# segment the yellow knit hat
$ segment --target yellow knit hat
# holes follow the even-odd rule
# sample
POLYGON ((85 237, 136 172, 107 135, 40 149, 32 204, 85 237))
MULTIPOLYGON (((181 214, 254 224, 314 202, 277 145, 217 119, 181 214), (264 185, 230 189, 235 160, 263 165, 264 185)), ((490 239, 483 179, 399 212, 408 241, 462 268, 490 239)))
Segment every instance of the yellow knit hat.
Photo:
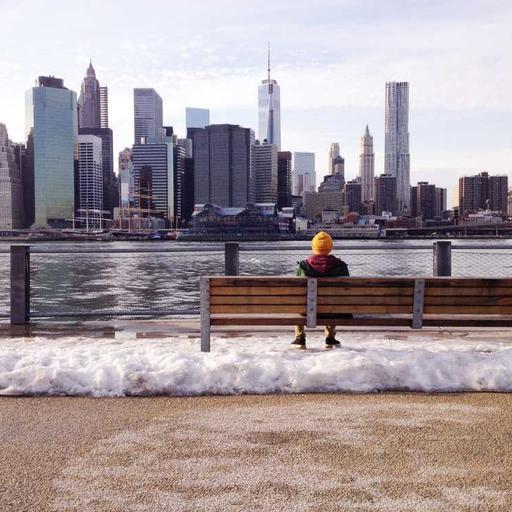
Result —
POLYGON ((333 241, 331 237, 328 233, 322 231, 317 233, 312 240, 312 249, 314 254, 327 256, 332 250, 333 248, 333 241))

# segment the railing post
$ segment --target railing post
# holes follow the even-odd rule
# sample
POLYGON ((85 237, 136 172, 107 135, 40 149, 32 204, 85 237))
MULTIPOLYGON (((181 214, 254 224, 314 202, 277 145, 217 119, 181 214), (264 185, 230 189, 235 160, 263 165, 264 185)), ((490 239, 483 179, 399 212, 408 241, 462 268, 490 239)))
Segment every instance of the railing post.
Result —
POLYGON ((451 241, 435 241, 433 249, 433 276, 452 276, 451 267, 451 241))
POLYGON ((20 245, 18 246, 11 246, 10 251, 10 316, 11 324, 15 325, 28 323, 30 319, 30 246, 20 245))
POLYGON ((239 275, 239 243, 227 242, 225 245, 225 276, 235 276, 239 275))

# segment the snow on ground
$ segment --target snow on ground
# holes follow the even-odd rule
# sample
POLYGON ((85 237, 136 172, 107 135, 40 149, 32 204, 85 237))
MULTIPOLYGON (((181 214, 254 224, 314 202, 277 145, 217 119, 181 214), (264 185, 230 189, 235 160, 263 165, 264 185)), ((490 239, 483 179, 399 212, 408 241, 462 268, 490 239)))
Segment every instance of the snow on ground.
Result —
POLYGON ((0 395, 77 395, 114 396, 166 394, 173 395, 328 392, 372 392, 388 390, 407 390, 431 392, 468 391, 512 391, 512 344, 480 338, 475 333, 470 339, 462 337, 439 338, 426 335, 390 340, 388 336, 371 333, 341 334, 343 348, 324 351, 321 336, 317 333, 313 334, 306 351, 289 348, 290 336, 258 333, 250 337, 212 337, 212 353, 200 353, 198 338, 186 336, 173 336, 157 339, 135 339, 133 334, 122 333, 114 339, 95 339, 83 336, 52 339, 45 337, 0 339, 0 395))

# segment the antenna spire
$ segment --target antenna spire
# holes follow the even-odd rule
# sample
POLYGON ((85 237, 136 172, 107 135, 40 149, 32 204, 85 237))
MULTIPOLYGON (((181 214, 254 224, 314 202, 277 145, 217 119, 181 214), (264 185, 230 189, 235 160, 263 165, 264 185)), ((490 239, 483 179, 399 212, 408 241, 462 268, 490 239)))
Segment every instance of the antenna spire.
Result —
POLYGON ((270 83, 271 71, 271 54, 270 41, 268 41, 268 83, 270 83))

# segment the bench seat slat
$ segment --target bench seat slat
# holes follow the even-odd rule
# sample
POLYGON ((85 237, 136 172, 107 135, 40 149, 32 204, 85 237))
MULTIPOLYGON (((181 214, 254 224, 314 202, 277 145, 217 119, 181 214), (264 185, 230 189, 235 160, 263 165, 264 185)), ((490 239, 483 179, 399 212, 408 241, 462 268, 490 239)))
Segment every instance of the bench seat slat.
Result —
POLYGON ((306 305, 265 305, 259 304, 261 305, 211 305, 211 314, 259 314, 282 313, 289 313, 306 314, 306 305))
POLYGON ((455 314, 488 315, 494 314, 503 315, 512 315, 512 306, 484 306, 464 305, 460 306, 446 305, 440 306, 424 306, 424 314, 455 314))

